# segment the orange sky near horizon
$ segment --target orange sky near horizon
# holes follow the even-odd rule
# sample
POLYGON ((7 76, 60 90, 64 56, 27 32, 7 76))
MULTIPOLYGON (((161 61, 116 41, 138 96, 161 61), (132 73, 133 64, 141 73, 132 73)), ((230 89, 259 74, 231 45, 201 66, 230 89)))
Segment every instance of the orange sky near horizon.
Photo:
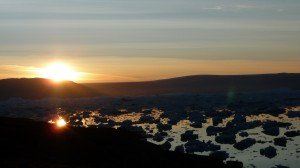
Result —
POLYGON ((66 0, 0 0, 0 79, 9 78, 27 78, 49 76, 58 79, 73 79, 79 83, 145 81, 200 74, 215 74, 219 75, 234 74, 300 73, 300 0, 285 1, 281 0, 198 0, 172 0, 172 4, 167 0, 108 0, 94 1, 78 0, 74 1, 66 0), (61 62, 69 66, 71 71, 59 73, 56 69, 57 76, 51 72, 45 72, 41 75, 42 70, 56 63, 61 62))
POLYGON ((97 61, 85 62, 80 59, 51 60, 43 62, 34 62, 34 65, 28 64, 23 66, 13 65, 5 65, 0 66, 0 79, 9 78, 19 78, 24 77, 26 78, 41 77, 38 71, 49 66, 50 65, 59 62, 63 63, 71 67, 78 75, 78 78, 74 82, 85 83, 112 82, 124 82, 145 81, 162 79, 182 76, 207 74, 220 75, 258 74, 271 73, 280 73, 284 72, 291 73, 299 73, 300 69, 298 65, 298 61, 290 60, 272 60, 274 61, 266 60, 199 60, 189 59, 167 58, 130 58, 122 59, 115 57, 100 58, 97 61))

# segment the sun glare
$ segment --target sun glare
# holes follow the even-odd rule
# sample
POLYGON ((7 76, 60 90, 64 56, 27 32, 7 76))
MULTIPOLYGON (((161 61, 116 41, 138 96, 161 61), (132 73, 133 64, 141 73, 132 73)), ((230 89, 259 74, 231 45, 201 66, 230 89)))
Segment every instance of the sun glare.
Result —
POLYGON ((70 80, 72 81, 77 79, 77 73, 73 71, 70 67, 65 64, 61 63, 57 63, 45 68, 40 70, 40 76, 43 78, 51 79, 58 82, 61 81, 66 80, 70 80))
POLYGON ((57 120, 56 124, 57 124, 58 127, 62 127, 66 125, 67 124, 64 119, 60 118, 62 119, 57 120))

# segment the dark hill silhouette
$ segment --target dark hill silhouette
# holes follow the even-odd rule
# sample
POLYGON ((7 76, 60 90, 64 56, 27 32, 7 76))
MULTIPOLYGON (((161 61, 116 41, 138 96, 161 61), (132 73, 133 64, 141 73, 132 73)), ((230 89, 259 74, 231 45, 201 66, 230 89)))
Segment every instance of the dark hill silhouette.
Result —
POLYGON ((283 73, 279 74, 273 74, 251 75, 200 75, 181 77, 169 79, 153 81, 141 82, 108 83, 83 84, 105 95, 119 96, 122 95, 152 95, 156 94, 177 93, 183 92, 194 93, 210 93, 234 91, 253 91, 270 90, 274 89, 283 88, 299 90, 300 88, 300 74, 294 74, 283 73))
POLYGON ((108 83, 100 83, 78 84, 70 81, 66 81, 58 83, 52 82, 51 80, 38 78, 28 79, 24 78, 20 79, 6 79, 0 80, 0 99, 7 99, 11 97, 16 97, 34 99, 49 97, 62 97, 66 98, 85 97, 104 95, 112 96, 141 95, 149 95, 175 93, 216 93, 234 91, 239 92, 243 91, 247 92, 252 91, 257 91, 279 89, 285 88, 288 89, 300 90, 300 74, 294 74, 282 73, 280 74, 245 75, 200 75, 181 77, 154 81, 138 82, 108 83))
POLYGON ((28 79, 30 78, 24 78, 20 79, 6 79, 0 80, 0 99, 6 99, 12 97, 24 98, 35 99, 47 97, 82 97, 93 96, 97 95, 96 92, 91 89, 81 85, 75 83, 71 81, 54 82, 48 79, 36 78, 28 79))
POLYGON ((128 167, 132 168, 139 167, 149 167, 153 168, 162 167, 190 167, 213 168, 240 168, 244 165, 239 162, 227 162, 227 166, 220 160, 205 156, 192 155, 174 152, 166 151, 155 145, 141 139, 142 137, 136 134, 122 130, 111 129, 107 128, 93 128, 71 127, 59 128, 54 125, 41 122, 36 122, 26 119, 16 119, 0 117, 0 130, 1 134, 0 143, 1 152, 0 163, 0 167, 21 167, 48 168, 52 167, 75 168, 82 168, 97 167, 112 168, 128 167))

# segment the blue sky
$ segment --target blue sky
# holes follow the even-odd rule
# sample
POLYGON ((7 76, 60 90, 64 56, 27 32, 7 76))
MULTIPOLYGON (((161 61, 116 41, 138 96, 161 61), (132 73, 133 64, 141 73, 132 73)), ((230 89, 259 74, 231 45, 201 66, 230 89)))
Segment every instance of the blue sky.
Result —
MULTIPOLYGON (((50 0, 0 0, 0 70, 5 66, 40 67, 51 60, 61 60, 80 67, 80 71, 119 76, 129 76, 136 80, 142 80, 182 75, 215 73, 222 74, 222 69, 214 71, 213 64, 221 64, 230 61, 248 61, 255 68, 256 62, 269 61, 278 61, 271 66, 281 66, 282 68, 258 71, 235 69, 224 69, 228 74, 239 73, 264 73, 280 71, 295 72, 300 71, 292 64, 300 60, 300 0, 177 0, 50 0), (164 69, 165 75, 153 74, 148 78, 131 72, 143 66, 151 65, 147 71, 151 72, 156 65, 159 70, 164 68, 154 63, 161 62, 169 62, 182 60, 183 71, 176 71, 176 66, 168 65, 168 69, 164 69), (189 62, 209 62, 212 66, 206 70, 194 68, 189 70, 189 62), (109 62, 114 69, 109 70, 109 62), (104 68, 96 70, 99 66, 108 68, 104 68)), ((2 73, 0 78, 27 74, 11 71, 10 75, 2 73)))

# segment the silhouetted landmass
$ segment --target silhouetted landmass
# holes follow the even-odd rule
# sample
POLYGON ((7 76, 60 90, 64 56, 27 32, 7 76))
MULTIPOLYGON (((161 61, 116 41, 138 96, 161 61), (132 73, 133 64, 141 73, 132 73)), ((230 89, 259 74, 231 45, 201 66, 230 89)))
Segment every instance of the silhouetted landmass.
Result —
POLYGON ((78 84, 70 81, 66 81, 58 83, 53 82, 50 80, 37 78, 31 79, 8 79, 0 80, 0 99, 7 99, 11 97, 15 97, 35 99, 49 97, 64 97, 68 98, 81 97, 87 97, 103 95, 114 96, 147 95, 165 94, 174 93, 210 93, 252 91, 256 91, 278 89, 289 89, 300 90, 300 74, 291 74, 283 73, 281 74, 246 75, 204 75, 190 76, 168 79, 154 81, 140 82, 108 83, 78 84))
POLYGON ((105 83, 83 84, 105 95, 119 96, 124 95, 150 95, 172 93, 215 93, 222 92, 239 91, 237 92, 246 91, 256 91, 278 89, 283 89, 281 88, 300 90, 300 74, 292 74, 283 73, 279 74, 273 74, 251 75, 201 75, 182 77, 162 80, 142 82, 113 83, 105 83))
POLYGON ((72 97, 88 97, 98 95, 96 92, 91 89, 86 87, 87 86, 80 85, 70 81, 66 81, 58 82, 57 83, 47 79, 35 78, 31 79, 25 78, 21 78, 23 79, 6 79, 0 80, 0 99, 7 99, 11 97, 23 98, 36 99, 48 97, 65 97, 63 98, 72 97))
POLYGON ((85 167, 150 167, 154 168, 159 167, 215 167, 219 168, 228 167, 232 168, 237 167, 243 167, 242 163, 229 161, 226 166, 221 160, 206 156, 191 155, 175 152, 166 151, 157 146, 140 139, 143 138, 136 134, 122 130, 118 130, 105 128, 93 128, 71 127, 59 128, 54 125, 42 122, 37 122, 26 119, 16 119, 0 117, 0 130, 1 134, 0 143, 0 147, 2 155, 0 158, 0 167, 33 167, 37 168, 54 167, 74 168, 85 167))

